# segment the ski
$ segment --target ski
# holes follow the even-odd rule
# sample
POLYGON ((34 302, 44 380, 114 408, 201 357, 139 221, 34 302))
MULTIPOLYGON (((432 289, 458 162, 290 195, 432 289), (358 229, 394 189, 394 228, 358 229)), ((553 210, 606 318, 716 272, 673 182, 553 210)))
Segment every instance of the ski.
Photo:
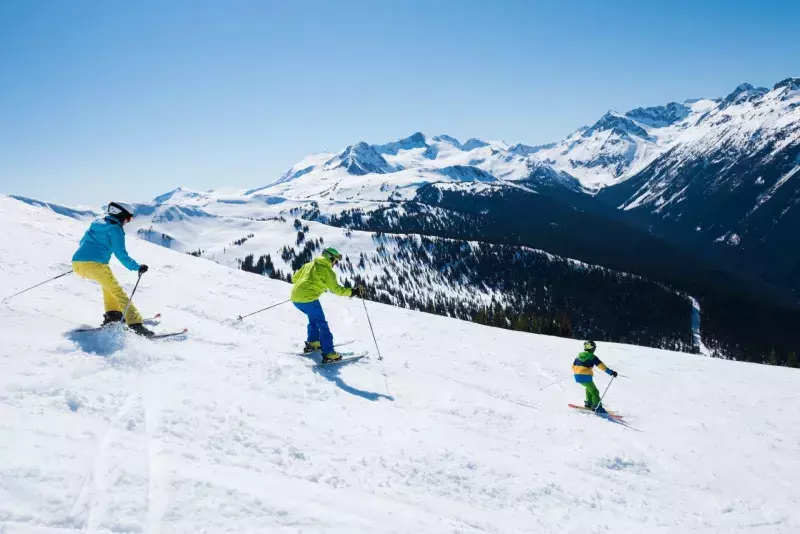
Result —
POLYGON ((145 339, 157 340, 162 339, 178 336, 188 333, 188 328, 184 328, 183 330, 174 332, 168 333, 155 334, 155 335, 145 339))
MULTIPOLYGON (((73 330, 74 333, 94 332, 102 330, 106 326, 110 326, 105 324, 105 326, 81 328, 73 330)), ((161 317, 160 312, 154 316, 150 318, 146 318, 142 321, 145 324, 151 325, 158 324, 161 317)))
MULTIPOLYGON (((319 349, 309 352, 299 352, 293 353, 299 356, 310 356, 318 354, 321 352, 321 349, 319 349)), ((349 340, 334 344, 334 348, 337 348, 355 343, 355 340, 349 340)))
POLYGON ((335 365, 340 365, 357 361, 368 356, 365 354, 360 354, 356 356, 352 356, 342 357, 342 359, 329 362, 324 362, 316 363, 310 367, 316 368, 321 367, 331 367, 335 365))
MULTIPOLYGON (((155 340, 168 338, 177 336, 188 333, 188 328, 185 328, 179 331, 163 333, 158 333, 152 336, 148 337, 144 336, 139 336, 147 339, 155 340)), ((102 331, 105 327, 96 327, 94 328, 86 328, 78 329, 71 331, 74 333, 87 333, 98 332, 102 331)), ((123 331, 130 331, 126 326, 123 331)))
POLYGON ((596 413, 593 409, 584 407, 585 406, 580 406, 572 404, 568 404, 569 407, 588 413, 593 413, 596 415, 603 417, 608 417, 617 420, 622 420, 623 416, 618 414, 614 412, 607 411, 606 413, 596 413))
POLYGON ((75 333, 79 333, 96 332, 103 330, 103 327, 91 327, 89 328, 84 328, 76 329, 71 332, 75 333))

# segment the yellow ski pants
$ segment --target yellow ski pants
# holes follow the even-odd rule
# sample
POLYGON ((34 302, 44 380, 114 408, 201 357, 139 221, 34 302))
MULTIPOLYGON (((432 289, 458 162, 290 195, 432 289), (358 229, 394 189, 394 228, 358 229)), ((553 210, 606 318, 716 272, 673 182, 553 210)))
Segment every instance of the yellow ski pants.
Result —
MULTIPOLYGON (((118 282, 111 270, 109 265, 96 262, 81 261, 77 261, 72 263, 74 272, 83 278, 94 281, 100 284, 103 292, 104 307, 106 312, 114 311, 123 312, 129 302, 129 298, 118 282)), ((141 324, 143 320, 139 312, 132 303, 128 308, 125 320, 128 325, 137 324, 141 324)))

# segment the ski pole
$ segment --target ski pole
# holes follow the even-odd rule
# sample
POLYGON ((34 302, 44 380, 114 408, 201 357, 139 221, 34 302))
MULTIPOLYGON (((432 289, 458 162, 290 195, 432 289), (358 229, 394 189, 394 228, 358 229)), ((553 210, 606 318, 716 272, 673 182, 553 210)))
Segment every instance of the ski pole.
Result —
POLYGON ((238 320, 241 321, 245 318, 268 310, 291 301, 290 300, 292 299, 286 299, 288 300, 282 301, 280 302, 259 310, 242 316, 242 315, 238 316, 238 320))
MULTIPOLYGON (((376 348, 378 355, 378 360, 381 361, 383 360, 377 341, 373 327, 371 321, 363 294, 362 293, 361 299, 364 307, 368 322, 376 348)), ((387 394, 390 395, 388 383, 388 378, 385 370, 383 373, 387 394)))
POLYGON ((568 378, 570 377, 565 377, 563 378, 558 380, 550 383, 540 389, 540 391, 541 391, 550 387, 551 386, 555 385, 562 382, 568 378))
POLYGON ((40 286, 70 274, 73 273, 73 269, 69 271, 64 273, 47 280, 35 285, 9 296, 2 299, 3 302, 36 288, 40 286))
POLYGON ((597 412, 597 410, 601 405, 602 407, 602 401, 615 378, 613 375, 609 383, 605 389, 602 396, 601 395, 600 401, 594 411, 597 412))
POLYGON ((142 277, 143 273, 140 272, 138 275, 137 281, 131 294, 128 300, 128 302, 123 312, 123 321, 126 321, 126 318, 128 310, 131 306, 133 297, 138 287, 140 281, 142 277))
POLYGON ((367 318, 372 335, 378 354, 378 360, 382 360, 383 358, 380 351, 375 334, 371 321, 366 305, 365 300, 362 295, 361 301, 362 300, 367 318))

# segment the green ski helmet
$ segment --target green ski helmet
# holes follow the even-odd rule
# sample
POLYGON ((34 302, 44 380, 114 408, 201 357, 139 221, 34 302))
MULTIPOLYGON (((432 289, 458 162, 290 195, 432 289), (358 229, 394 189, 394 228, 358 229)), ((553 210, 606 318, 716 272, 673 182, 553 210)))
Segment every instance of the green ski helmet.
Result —
POLYGON ((593 352, 595 351, 597 346, 595 342, 590 340, 584 343, 584 350, 589 352, 593 352))
POLYGON ((332 247, 328 247, 322 252, 322 256, 327 259, 331 261, 335 261, 337 262, 342 260, 342 256, 336 249, 332 247))

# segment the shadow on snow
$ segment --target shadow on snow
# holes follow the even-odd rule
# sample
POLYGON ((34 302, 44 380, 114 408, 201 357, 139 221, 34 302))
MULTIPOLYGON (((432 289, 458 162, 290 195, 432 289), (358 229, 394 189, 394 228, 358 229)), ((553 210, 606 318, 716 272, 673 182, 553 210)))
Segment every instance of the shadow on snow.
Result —
POLYGON ((126 333, 121 327, 119 328, 105 328, 100 330, 85 332, 71 331, 64 334, 66 338, 74 342, 83 351, 90 354, 107 357, 124 348, 126 343, 126 333))
POLYGON ((395 401, 393 396, 362 390, 354 387, 346 383, 339 374, 341 368, 351 364, 347 363, 324 366, 316 366, 313 368, 314 372, 331 382, 344 391, 351 394, 365 399, 371 401, 376 401, 382 399, 386 399, 390 401, 395 401))

